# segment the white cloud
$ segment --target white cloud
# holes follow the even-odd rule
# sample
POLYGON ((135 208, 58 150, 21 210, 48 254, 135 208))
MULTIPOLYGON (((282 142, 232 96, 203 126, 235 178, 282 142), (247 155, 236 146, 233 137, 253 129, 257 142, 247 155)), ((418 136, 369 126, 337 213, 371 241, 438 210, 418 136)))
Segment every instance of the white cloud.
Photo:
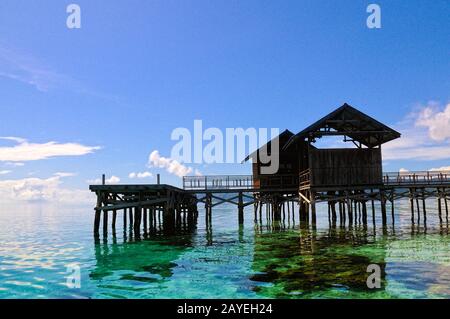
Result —
POLYGON ((11 170, 1 170, 0 173, 0 175, 4 175, 8 174, 12 172, 11 170))
POLYGON ((0 137, 0 139, 13 141, 17 143, 15 146, 0 146, 0 161, 13 162, 19 162, 39 160, 60 156, 79 156, 89 154, 101 148, 97 146, 87 146, 76 143, 60 143, 52 141, 45 143, 30 143, 25 139, 14 137, 0 137))
POLYGON ((430 171, 450 171, 450 166, 442 166, 444 167, 435 168, 431 168, 430 171))
POLYGON ((450 137, 450 122, 445 129, 443 126, 445 116, 450 115, 450 104, 447 104, 444 111, 438 111, 438 104, 430 101, 427 105, 419 107, 419 111, 408 114, 404 120, 395 127, 402 135, 400 138, 383 145, 383 160, 419 160, 426 161, 448 159, 450 158, 450 142, 447 137, 450 137), (441 132, 437 133, 438 127, 441 132))
POLYGON ((144 172, 139 172, 137 173, 133 172, 129 174, 129 178, 133 179, 136 178, 141 179, 146 178, 153 177, 153 174, 150 172, 146 171, 144 172))
MULTIPOLYGON (((109 177, 111 178, 105 179, 105 183, 108 184, 117 184, 119 183, 121 179, 118 177, 113 175, 113 176, 109 177)), ((100 178, 96 178, 98 179, 88 180, 87 183, 90 184, 102 184, 102 179, 100 178)))
MULTIPOLYGON (((154 167, 165 168, 168 172, 177 176, 182 177, 187 175, 193 172, 193 168, 184 165, 174 159, 160 156, 159 151, 155 150, 150 153, 148 163, 149 167, 154 167)), ((196 174, 201 174, 197 169, 196 174)))
POLYGON ((21 167, 25 165, 24 163, 20 162, 6 162, 5 165, 10 166, 17 167, 21 167))
POLYGON ((409 172, 409 170, 404 168, 400 168, 399 172, 402 173, 409 172))
POLYGON ((444 109, 440 111, 439 105, 434 102, 430 102, 426 107, 421 110, 417 119, 416 124, 418 126, 427 128, 430 138, 436 141, 443 141, 450 138, 450 103, 448 103, 444 109))
POLYGON ((61 179, 64 178, 61 174, 56 174, 48 178, 28 178, 12 180, 0 180, 0 202, 34 201, 43 201, 55 203, 66 203, 79 204, 91 202, 93 201, 93 196, 89 190, 73 189, 65 188, 61 186, 62 182, 61 179))
POLYGON ((55 176, 62 177, 71 177, 76 175, 75 173, 65 172, 58 172, 54 174, 55 176))

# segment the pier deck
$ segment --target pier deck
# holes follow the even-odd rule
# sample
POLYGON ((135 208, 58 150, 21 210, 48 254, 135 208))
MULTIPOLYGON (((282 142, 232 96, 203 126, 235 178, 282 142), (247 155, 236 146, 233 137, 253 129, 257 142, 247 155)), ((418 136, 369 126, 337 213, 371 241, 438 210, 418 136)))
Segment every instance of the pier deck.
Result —
POLYGON ((102 211, 103 213, 103 231, 107 233, 108 212, 112 212, 112 223, 114 229, 118 210, 123 210, 124 225, 127 225, 127 211, 130 223, 138 234, 143 220, 144 230, 156 223, 156 216, 163 221, 165 229, 174 230, 181 221, 191 221, 197 218, 198 213, 197 208, 198 203, 204 203, 206 222, 210 224, 212 208, 225 203, 235 205, 238 209, 238 222, 243 224, 245 207, 254 205, 255 219, 262 214, 262 207, 265 206, 266 212, 276 219, 287 213, 294 212, 297 203, 300 220, 315 222, 316 215, 315 208, 316 203, 324 202, 328 203, 328 212, 330 220, 336 221, 339 212, 339 220, 345 224, 347 217, 351 223, 355 215, 360 214, 367 221, 367 202, 371 202, 373 215, 375 210, 374 201, 381 203, 381 213, 383 224, 387 223, 386 203, 390 203, 392 214, 392 221, 394 221, 394 201, 406 198, 410 200, 412 220, 416 211, 419 218, 421 209, 426 220, 426 207, 425 200, 429 198, 437 198, 439 217, 442 221, 442 205, 448 219, 448 200, 450 196, 450 171, 440 172, 399 172, 383 174, 382 184, 368 185, 313 186, 308 178, 308 172, 302 172, 299 177, 287 176, 278 176, 266 181, 260 178, 256 186, 252 175, 202 176, 187 176, 183 178, 183 188, 165 184, 129 185, 90 185, 89 189, 97 194, 97 204, 95 208, 94 232, 98 235, 102 211))

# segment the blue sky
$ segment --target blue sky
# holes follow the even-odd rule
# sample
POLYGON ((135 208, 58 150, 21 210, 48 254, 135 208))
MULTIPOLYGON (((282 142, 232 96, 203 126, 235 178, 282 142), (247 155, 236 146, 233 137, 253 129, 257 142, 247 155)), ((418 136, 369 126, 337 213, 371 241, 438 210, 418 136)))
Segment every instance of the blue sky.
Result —
MULTIPOLYGON (((28 142, 0 139, 0 180, 10 185, 29 178, 47 180, 53 178, 58 186, 70 189, 83 189, 102 173, 119 177, 122 182, 154 182, 154 178, 129 179, 130 172, 161 173, 164 182, 179 184, 179 178, 161 168, 147 167, 149 153, 157 149, 161 156, 169 157, 173 143, 169 134, 177 127, 192 128, 194 119, 202 119, 205 127, 275 127, 296 132, 346 102, 400 131, 404 137, 398 145, 403 151, 397 154, 387 147, 385 170, 394 171, 399 169, 422 170, 450 165, 450 107, 449 56, 450 7, 448 1, 189 1, 75 1, 81 8, 82 28, 74 30, 66 27, 66 6, 72 2, 56 0, 38 1, 2 0, 0 7, 0 136, 24 138, 28 142), (11 162, 5 154, 18 146, 39 152, 52 140, 62 147, 61 156, 11 162), (382 14, 382 29, 368 29, 366 7, 371 3, 380 4, 382 14), (420 150, 411 150, 411 142, 418 142, 420 150)), ((218 173, 251 173, 247 165, 189 165, 205 174, 218 173)))

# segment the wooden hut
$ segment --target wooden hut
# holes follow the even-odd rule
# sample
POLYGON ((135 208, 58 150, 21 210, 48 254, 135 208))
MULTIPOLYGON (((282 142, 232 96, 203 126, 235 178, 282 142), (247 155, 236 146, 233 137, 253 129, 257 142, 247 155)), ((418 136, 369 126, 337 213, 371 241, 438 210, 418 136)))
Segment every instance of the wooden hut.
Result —
POLYGON ((292 137, 284 146, 282 152, 292 152, 293 148, 299 152, 297 157, 302 165, 299 165, 300 187, 309 188, 333 188, 376 187, 382 185, 382 164, 381 145, 392 140, 400 137, 400 133, 394 130, 347 104, 345 104, 292 137), (313 145, 316 140, 326 136, 344 136, 344 142, 350 142, 354 144, 355 148, 317 148, 313 145), (307 150, 298 146, 307 143, 307 150), (307 166, 304 158, 307 153, 307 166))
POLYGON ((253 184, 255 188, 265 189, 282 188, 293 188, 298 187, 298 179, 299 165, 298 157, 299 153, 296 147, 292 147, 286 150, 283 150, 284 145, 295 135, 290 131, 286 130, 279 135, 256 150, 245 158, 244 162, 252 159, 252 166, 253 184), (278 169, 276 173, 270 174, 265 174, 262 170, 263 167, 270 165, 274 163, 267 163, 264 155, 261 154, 264 152, 272 158, 278 155, 278 169), (273 146, 275 145, 279 146, 276 148, 273 146), (273 143, 276 139, 277 143, 273 143))

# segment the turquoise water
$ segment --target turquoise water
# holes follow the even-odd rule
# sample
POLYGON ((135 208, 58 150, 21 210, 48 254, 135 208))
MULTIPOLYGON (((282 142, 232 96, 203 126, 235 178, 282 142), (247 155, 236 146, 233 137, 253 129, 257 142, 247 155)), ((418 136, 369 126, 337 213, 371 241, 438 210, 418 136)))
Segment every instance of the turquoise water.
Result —
POLYGON ((330 228, 325 210, 320 206, 317 228, 298 224, 298 217, 279 223, 268 222, 264 215, 261 223, 254 223, 252 209, 247 210, 244 226, 238 227, 237 213, 233 207, 220 206, 213 211, 213 223, 211 229, 206 228, 202 209, 195 229, 180 236, 156 236, 140 240, 133 239, 128 231, 123 232, 121 213, 119 215, 116 235, 109 232, 108 237, 95 241, 92 235, 93 207, 66 207, 33 204, 0 207, 0 298, 450 298, 450 261, 448 227, 447 221, 439 222, 434 202, 429 201, 427 225, 422 222, 411 225, 409 208, 406 203, 397 205, 395 226, 390 223, 384 230, 377 219, 375 228, 369 218, 369 224, 330 228), (368 264, 379 264, 381 269, 381 289, 369 289, 366 284, 368 264), (67 283, 67 265, 75 264, 80 267, 81 288, 68 288, 67 283))

